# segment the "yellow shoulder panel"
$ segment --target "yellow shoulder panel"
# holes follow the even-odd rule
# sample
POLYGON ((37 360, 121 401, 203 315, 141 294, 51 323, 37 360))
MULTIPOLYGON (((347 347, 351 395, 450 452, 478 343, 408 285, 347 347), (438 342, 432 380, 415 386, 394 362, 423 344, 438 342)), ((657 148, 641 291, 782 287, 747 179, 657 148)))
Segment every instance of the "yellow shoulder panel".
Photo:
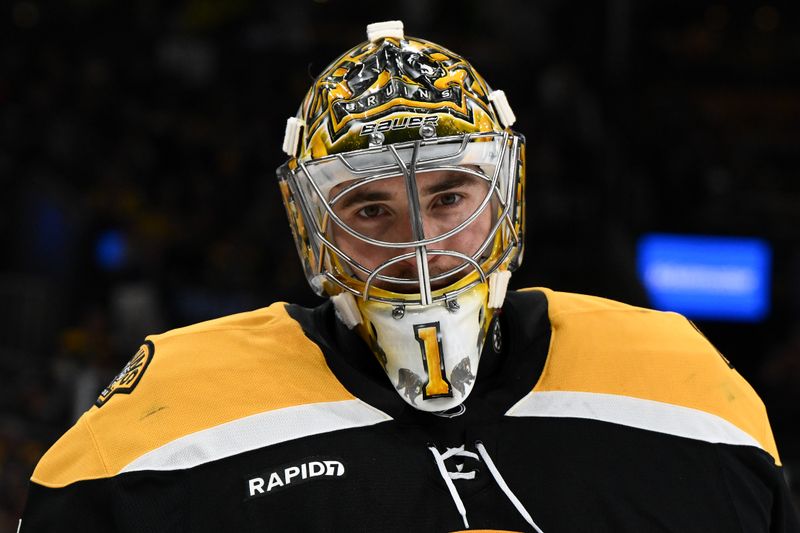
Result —
POLYGON ((58 487, 80 480, 114 475, 134 459, 151 450, 188 434, 255 414, 303 404, 349 400, 354 398, 332 374, 319 347, 305 336, 299 324, 287 314, 283 303, 277 303, 267 308, 211 321, 148 337, 154 349, 152 357, 133 390, 109 396, 100 407, 95 406, 44 455, 34 474, 34 481, 45 486, 58 487))
POLYGON ((38 484, 51 487, 58 486, 63 486, 76 479, 94 479, 107 477, 107 468, 103 461, 98 449, 95 439, 86 423, 86 413, 47 451, 36 467, 31 479, 38 484))
POLYGON ((547 296, 552 331, 549 351, 543 372, 533 391, 564 391, 606 393, 656 401, 695 409, 721 417, 751 436, 779 462, 777 450, 763 403, 753 389, 714 347, 685 317, 675 313, 650 310, 595 297, 539 289, 547 296))

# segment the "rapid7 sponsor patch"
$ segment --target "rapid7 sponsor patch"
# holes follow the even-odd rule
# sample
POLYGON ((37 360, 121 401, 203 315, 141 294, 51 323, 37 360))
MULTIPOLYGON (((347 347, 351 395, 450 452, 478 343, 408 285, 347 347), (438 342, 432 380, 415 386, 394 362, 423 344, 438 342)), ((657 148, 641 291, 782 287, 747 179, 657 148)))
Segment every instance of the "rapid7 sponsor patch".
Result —
POLYGON ((262 496, 314 480, 338 478, 345 477, 346 471, 345 467, 341 460, 321 457, 312 457, 284 465, 250 476, 246 480, 246 500, 262 496))

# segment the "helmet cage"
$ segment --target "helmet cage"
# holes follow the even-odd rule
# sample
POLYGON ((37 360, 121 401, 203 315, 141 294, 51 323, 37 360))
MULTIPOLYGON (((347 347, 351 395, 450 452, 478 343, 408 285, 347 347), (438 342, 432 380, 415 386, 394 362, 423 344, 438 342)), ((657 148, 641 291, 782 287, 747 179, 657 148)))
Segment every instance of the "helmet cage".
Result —
POLYGON ((278 169, 281 188, 298 250, 310 285, 320 295, 347 291, 360 298, 400 305, 416 304, 425 305, 453 298, 487 279, 490 274, 500 268, 515 269, 521 257, 523 234, 524 137, 507 132, 483 132, 404 142, 331 155, 310 161, 293 159, 278 169), (402 176, 406 188, 413 241, 391 242, 366 235, 351 227, 336 214, 335 207, 346 195, 365 185, 402 176), (416 175, 441 170, 468 174, 487 183, 486 193, 474 211, 454 227, 440 234, 426 238, 423 233, 418 194, 416 190, 416 175), (407 251, 396 254, 370 270, 343 251, 333 240, 332 231, 334 225, 358 240, 373 246, 407 251), (471 256, 454 250, 431 248, 469 227, 487 208, 494 212, 490 231, 471 256), (461 262, 445 272, 432 275, 428 272, 428 257, 439 255, 455 257, 461 262), (416 258, 417 278, 393 276, 382 272, 391 265, 416 258), (376 281, 411 289, 414 285, 419 290, 396 292, 377 287, 376 281), (460 271, 465 273, 443 289, 433 291, 431 285, 456 276, 460 271), (331 195, 335 186, 344 187, 331 195))

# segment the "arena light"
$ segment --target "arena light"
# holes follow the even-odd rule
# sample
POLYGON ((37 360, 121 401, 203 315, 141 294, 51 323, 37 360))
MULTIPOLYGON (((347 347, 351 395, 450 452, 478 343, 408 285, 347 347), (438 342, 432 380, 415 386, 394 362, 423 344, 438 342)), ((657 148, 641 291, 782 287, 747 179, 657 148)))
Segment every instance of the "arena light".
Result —
POLYGON ((753 238, 663 234, 646 234, 639 240, 637 255, 637 271, 653 306, 658 309, 678 312, 691 318, 717 320, 742 321, 760 321, 768 314, 770 305, 771 249, 765 240, 753 238))

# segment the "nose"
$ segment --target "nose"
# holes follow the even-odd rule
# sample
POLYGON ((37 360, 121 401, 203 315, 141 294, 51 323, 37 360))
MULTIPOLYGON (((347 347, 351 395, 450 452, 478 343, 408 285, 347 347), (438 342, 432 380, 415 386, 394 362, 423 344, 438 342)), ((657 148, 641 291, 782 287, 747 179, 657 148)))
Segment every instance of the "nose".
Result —
MULTIPOLYGON (((396 263, 395 276, 415 279, 419 278, 417 247, 407 247, 396 250, 396 255, 401 255, 414 254, 408 258, 396 263)), ((405 219, 398 222, 397 227, 393 233, 393 242, 412 242, 416 240, 410 218, 405 216, 405 219)), ((426 257, 428 268, 431 272, 435 272, 438 264, 444 260, 444 256, 436 254, 432 254, 428 251, 431 247, 441 249, 446 247, 445 242, 440 242, 426 246, 426 257)), ((423 217, 422 222, 424 234, 423 238, 428 239, 441 233, 436 231, 434 221, 427 218, 423 217)))
MULTIPOLYGON (((400 217, 392 227, 390 231, 380 238, 385 241, 392 242, 413 242, 418 240, 411 216, 407 213, 402 217, 400 217)), ((442 234, 443 230, 434 218, 426 215, 421 215, 420 220, 422 228, 422 239, 428 239, 442 234)))
MULTIPOLYGON (((395 274, 396 276, 416 279, 419 277, 417 255, 416 254, 409 258, 396 263, 397 268, 395 274)), ((426 258, 429 270, 432 273, 436 271, 435 268, 443 259, 442 255, 426 253, 426 258)), ((413 253, 417 250, 414 248, 403 249, 400 255, 409 253, 413 253)))

